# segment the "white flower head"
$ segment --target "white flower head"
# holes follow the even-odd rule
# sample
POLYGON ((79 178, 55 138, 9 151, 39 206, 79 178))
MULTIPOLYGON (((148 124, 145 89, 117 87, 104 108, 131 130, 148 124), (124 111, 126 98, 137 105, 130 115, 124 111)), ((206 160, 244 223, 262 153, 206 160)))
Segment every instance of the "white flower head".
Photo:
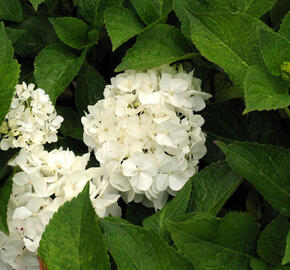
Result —
POLYGON ((145 71, 128 70, 111 79, 111 85, 106 86, 104 92, 104 99, 89 107, 89 113, 82 118, 84 129, 84 141, 90 150, 94 150, 95 155, 103 171, 107 171, 107 178, 111 186, 118 190, 126 202, 134 201, 141 202, 147 206, 153 206, 157 209, 161 209, 165 204, 169 194, 174 196, 181 189, 188 180, 197 170, 198 161, 206 153, 205 136, 201 129, 204 122, 203 118, 194 112, 202 110, 205 106, 205 102, 211 95, 201 91, 201 80, 192 76, 194 72, 186 73, 181 67, 177 70, 169 65, 165 65, 158 68, 145 71))
POLYGON ((0 128, 0 146, 1 150, 7 150, 10 148, 15 148, 19 147, 28 149, 33 145, 49 143, 57 141, 57 132, 63 120, 62 116, 58 116, 50 99, 43 89, 34 89, 34 84, 29 84, 28 87, 24 81, 22 84, 16 85, 16 89, 12 100, 10 108, 0 128))

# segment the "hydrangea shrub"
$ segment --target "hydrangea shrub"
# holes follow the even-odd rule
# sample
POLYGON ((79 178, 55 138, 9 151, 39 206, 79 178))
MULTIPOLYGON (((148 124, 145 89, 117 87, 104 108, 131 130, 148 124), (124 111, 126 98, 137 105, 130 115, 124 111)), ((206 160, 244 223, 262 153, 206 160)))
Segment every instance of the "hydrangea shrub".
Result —
POLYGON ((288 269, 290 262, 290 215, 289 86, 290 40, 288 2, 283 0, 238 1, 218 0, 115 0, 57 0, 1 0, 0 9, 0 270, 157 269, 220 269, 229 270, 288 269))

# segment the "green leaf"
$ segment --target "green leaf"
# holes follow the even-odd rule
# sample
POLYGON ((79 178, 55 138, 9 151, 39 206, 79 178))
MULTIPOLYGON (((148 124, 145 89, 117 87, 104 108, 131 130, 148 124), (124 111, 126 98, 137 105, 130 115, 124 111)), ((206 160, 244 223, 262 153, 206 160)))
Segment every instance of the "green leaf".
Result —
POLYGON ((17 22, 21 22, 23 18, 23 13, 21 5, 19 1, 20 0, 1 0, 0 5, 0 19, 3 20, 13 21, 17 22))
POLYGON ((45 263, 49 269, 60 270, 91 270, 102 269, 110 270, 110 265, 107 253, 107 249, 99 226, 97 217, 89 198, 89 184, 87 184, 82 192, 75 198, 61 206, 58 211, 52 218, 47 226, 40 242, 40 246, 38 251, 41 258, 45 263))
POLYGON ((48 20, 45 16, 38 15, 36 16, 32 16, 25 20, 16 28, 26 31, 25 35, 21 35, 14 45, 15 53, 21 55, 28 55, 39 51, 47 45, 54 43, 60 43, 54 30, 52 26, 48 20))
MULTIPOLYGON (((246 0, 242 1, 245 3, 245 8, 244 12, 254 17, 260 18, 263 15, 270 10, 274 5, 277 0, 265 0, 257 1, 246 0)), ((236 2, 239 3, 239 1, 236 2)))
POLYGON ((252 270, 270 270, 268 265, 263 261, 259 259, 255 258, 251 258, 250 261, 250 265, 252 270))
POLYGON ((2 123, 10 107, 11 101, 14 94, 16 84, 17 84, 20 71, 20 67, 17 62, 17 61, 13 59, 13 48, 11 42, 8 38, 5 31, 4 23, 0 21, 0 98, 1 102, 0 107, 0 123, 2 123))
POLYGON ((224 155, 218 147, 213 142, 214 140, 219 139, 226 142, 241 141, 247 141, 268 144, 280 145, 286 147, 290 147, 288 136, 285 132, 281 122, 281 118, 279 114, 273 111, 251 112, 245 115, 241 115, 244 109, 244 105, 242 100, 236 99, 225 102, 207 104, 206 108, 201 113, 205 120, 205 123, 202 128, 207 135, 206 145, 208 150, 206 155, 203 159, 210 163, 219 160, 224 160, 224 155))
POLYGON ((128 50, 120 65, 116 69, 117 72, 128 69, 135 69, 139 70, 151 68, 162 65, 163 64, 175 62, 179 60, 191 58, 195 55, 193 52, 194 49, 190 43, 182 34, 179 29, 178 29, 173 26, 165 24, 158 24, 144 32, 139 35, 135 44, 132 48, 128 50))
POLYGON ((123 8, 111 7, 106 10, 104 14, 104 18, 105 24, 113 46, 113 50, 115 50, 121 45, 127 41, 131 38, 140 33, 146 27, 135 14, 134 12, 127 8, 123 8))
MULTIPOLYGON (((258 29, 268 29, 268 27, 260 21, 244 13, 234 12, 236 13, 226 12, 201 12, 195 8, 197 1, 193 0, 181 0, 175 2, 175 11, 182 24, 183 33, 192 40, 203 56, 220 66, 228 73, 231 79, 240 92, 243 92, 243 82, 249 65, 263 65, 263 61, 260 54, 258 29)), ((205 9, 207 1, 198 4, 205 9)))
POLYGON ((271 31, 266 31, 261 29, 260 31, 260 35, 261 41, 260 43, 263 59, 269 71, 274 75, 280 75, 281 73, 281 66, 283 62, 290 61, 290 42, 283 36, 275 32, 271 31))
MULTIPOLYGON (((85 23, 81 20, 77 18, 69 17, 64 17, 60 18, 48 18, 51 23, 59 38, 67 45, 73 48, 77 49, 81 49, 93 44, 89 42, 88 35, 88 27, 86 23, 85 23)), ((95 41, 92 42, 95 43, 95 41)))
POLYGON ((166 270, 173 269, 171 270, 180 269, 192 269, 191 264, 164 241, 158 234, 153 231, 145 229, 144 228, 132 225, 124 220, 113 218, 106 218, 101 221, 106 237, 110 252, 117 264, 119 270, 142 270, 150 270, 154 269, 159 270, 163 269, 166 270))
POLYGON ((164 17, 168 15, 168 14, 172 9, 172 0, 130 0, 130 1, 134 7, 140 17, 143 21, 145 24, 149 25, 153 23, 162 17, 164 17))
POLYGON ((153 229, 158 232, 159 232, 165 236, 167 235, 167 229, 165 225, 165 220, 172 220, 181 216, 185 213, 186 213, 188 202, 190 198, 191 188, 192 184, 189 180, 185 185, 178 193, 175 198, 168 202, 161 211, 159 211, 153 215, 148 217, 147 218, 143 220, 143 226, 147 228, 153 229))
POLYGON ((225 154, 228 162, 232 169, 244 177, 254 185, 254 186, 274 208, 290 217, 290 150, 281 147, 268 145, 262 145, 255 143, 234 143, 227 145, 221 142, 217 142, 218 145, 225 154))
POLYGON ((188 3, 192 10, 196 10, 198 12, 211 12, 215 13, 227 11, 225 12, 238 12, 245 13, 254 17, 258 18, 260 17, 272 8, 276 1, 277 0, 262 0, 258 1, 244 0, 237 1, 225 0, 215 0, 207 1, 199 0, 195 0, 188 3))
POLYGON ((69 107, 61 106, 56 106, 57 113, 63 117, 64 121, 61 125, 60 130, 62 134, 66 137, 69 137, 80 140, 83 140, 83 127, 81 121, 80 122, 80 117, 77 112, 76 112, 69 107))
POLYGON ((286 244, 286 240, 287 234, 290 229, 290 223, 286 217, 282 215, 280 215, 268 225, 265 229, 261 234, 258 241, 257 250, 259 256, 265 261, 273 265, 277 265, 281 264, 285 249, 286 244))
POLYGON ((191 178, 192 184, 190 199, 187 208, 188 211, 193 212, 197 211, 200 212, 207 212, 213 215, 217 215, 225 203, 235 191, 242 182, 242 177, 233 172, 226 162, 220 162, 214 163, 204 169, 191 178))
POLYGON ((7 36, 10 40, 12 43, 13 44, 19 39, 22 34, 26 33, 26 30, 24 29, 20 29, 8 27, 5 27, 5 29, 7 36))
POLYGON ((37 10, 38 6, 46 0, 29 0, 31 3, 34 9, 37 10))
POLYGON ((288 90, 287 83, 279 77, 276 77, 267 72, 266 70, 258 66, 251 66, 248 70, 247 74, 245 78, 244 85, 246 108, 243 114, 256 110, 260 111, 263 110, 269 110, 287 107, 290 103, 290 95, 288 94, 288 90))
POLYGON ((91 24, 93 24, 97 15, 97 13, 101 0, 78 0, 77 4, 77 8, 78 16, 82 18, 84 20, 91 24))
POLYGON ((162 210, 144 220, 144 226, 152 228, 163 233, 167 232, 164 222, 167 220, 173 220, 187 212, 207 212, 215 215, 219 212, 226 201, 234 192, 238 187, 242 181, 242 177, 234 173, 228 165, 224 162, 220 162, 209 165, 191 178, 189 181, 177 195, 177 196, 168 203, 166 205, 162 210))
POLYGON ((93 105, 99 100, 103 98, 103 93, 106 83, 103 78, 99 73, 99 72, 86 62, 85 62, 80 71, 77 78, 77 83, 75 91, 75 101, 79 114, 82 116, 87 109, 88 105, 93 105))
POLYGON ((282 263, 283 265, 289 263, 290 261, 290 231, 288 231, 286 242, 286 245, 284 257, 283 256, 282 263))
POLYGON ((78 0, 77 5, 77 10, 78 16, 88 23, 93 25, 95 27, 101 28, 104 22, 103 19, 105 10, 110 7, 121 7, 123 2, 123 0, 78 0))
POLYGON ((79 57, 67 48, 57 45, 51 45, 46 47, 39 53, 35 59, 34 65, 35 69, 34 74, 36 81, 39 87, 45 90, 47 94, 49 94, 51 99, 54 104, 57 98, 65 89, 74 78, 76 76, 82 65, 86 54, 86 49, 79 57))
POLYGON ((4 232, 4 233, 8 234, 9 232, 7 224, 7 207, 10 196, 10 195, 12 188, 12 179, 13 175, 12 175, 3 183, 5 184, 0 185, 0 231, 4 232))
POLYGON ((270 266, 265 262, 259 259, 255 258, 251 258, 250 263, 251 269, 254 270, 290 270, 290 267, 286 266, 274 266, 272 267, 270 266))
POLYGON ((288 12, 286 16, 283 19, 279 29, 279 34, 283 35, 285 37, 289 40, 290 40, 290 26, 289 28, 290 22, 290 12, 288 12))
POLYGON ((198 214, 182 222, 176 222, 168 221, 167 226, 175 245, 192 263, 196 270, 212 269, 227 270, 248 270, 249 260, 255 253, 256 241, 259 231, 257 224, 252 216, 246 213, 231 212, 223 218, 219 219, 207 214, 198 214))

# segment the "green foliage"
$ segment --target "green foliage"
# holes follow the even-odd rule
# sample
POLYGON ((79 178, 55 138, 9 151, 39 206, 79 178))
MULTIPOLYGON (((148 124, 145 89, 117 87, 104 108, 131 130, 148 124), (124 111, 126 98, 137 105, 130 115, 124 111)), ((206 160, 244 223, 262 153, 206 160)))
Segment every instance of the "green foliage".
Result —
POLYGON ((263 59, 269 71, 274 75, 280 75, 281 73, 281 66, 283 62, 290 61, 290 42, 283 36, 277 33, 270 31, 261 30, 260 32, 261 48, 263 59))
POLYGON ((110 251, 120 270, 125 270, 129 269, 136 270, 150 270, 154 269, 158 270, 165 269, 163 270, 188 269, 192 269, 191 264, 175 250, 171 247, 156 233, 154 231, 135 226, 122 220, 114 218, 106 218, 100 221, 105 232, 106 238, 110 251))
POLYGON ((245 93, 246 107, 244 114, 254 110, 262 111, 260 110, 269 110, 274 109, 283 108, 287 107, 290 103, 290 95, 288 94, 288 90, 287 83, 280 78, 272 75, 265 70, 257 66, 250 66, 244 82, 245 89, 245 93))
MULTIPOLYGON (((58 113, 64 117, 57 142, 45 145, 47 152, 60 147, 72 150, 77 156, 89 152, 83 141, 83 129, 80 119, 88 110, 88 105, 93 105, 103 98, 103 90, 117 72, 130 69, 143 70, 154 68, 167 63, 181 65, 187 71, 194 70, 194 75, 202 80, 202 90, 212 94, 203 111, 194 113, 201 114, 205 120, 202 130, 206 135, 207 154, 198 164, 199 170, 169 202, 159 212, 133 201, 127 205, 120 198, 118 202, 122 209, 122 219, 112 218, 98 219, 90 202, 88 184, 78 197, 64 204, 50 221, 42 238, 38 254, 50 270, 131 269, 260 270, 289 270, 290 258, 290 156, 289 143, 290 29, 290 2, 286 0, 71 0, 0 0, 0 124, 7 113, 17 83, 28 82, 44 89, 55 105, 58 113)), ((7 233, 7 205, 11 191, 13 170, 7 163, 20 149, 0 151, 0 230, 7 233)), ((87 168, 100 166, 92 151, 87 168)))
POLYGON ((0 123, 2 123, 8 111, 15 90, 15 86, 17 83, 20 71, 20 67, 17 61, 13 59, 13 48, 11 42, 8 38, 6 34, 5 29, 3 22, 0 22, 0 100, 2 101, 0 104, 0 123))
POLYGON ((50 96, 51 100, 55 103, 57 98, 62 93, 72 80, 76 76, 82 65, 87 51, 83 51, 81 55, 77 56, 75 53, 64 47, 57 45, 52 45, 46 47, 39 53, 35 59, 34 65, 35 69, 34 73, 35 79, 39 87, 45 89, 50 96))
POLYGON ((67 45, 73 48, 77 49, 81 49, 89 46, 97 42, 97 35, 93 40, 89 40, 88 31, 88 27, 86 23, 79 19, 71 17, 64 17, 62 18, 50 18, 49 20, 53 26, 59 38, 67 45))
POLYGON ((34 9, 37 10, 38 6, 46 0, 29 0, 31 3, 34 9))
MULTIPOLYGON (((193 0, 190 0, 190 4, 183 1, 175 1, 175 10, 180 21, 181 21, 184 34, 190 38, 202 54, 211 61, 222 67, 229 75, 233 82, 242 93, 243 89, 243 81, 249 65, 258 65, 263 63, 259 51, 259 40, 258 29, 267 29, 267 27, 260 21, 246 14, 242 13, 221 12, 217 13, 210 10, 207 12, 199 12, 195 7, 193 0)), ((206 2, 197 2, 202 8, 206 7, 206 2)))
POLYGON ((130 49, 128 51, 126 55, 123 59, 121 64, 116 68, 116 71, 121 71, 127 69, 135 69, 139 70, 146 69, 158 66, 167 63, 171 63, 179 60, 186 59, 193 57, 195 54, 193 53, 194 49, 190 43, 182 34, 179 29, 169 25, 164 24, 160 24, 155 26, 140 34, 137 39, 136 44, 130 49))
POLYGON ((245 115, 242 115, 244 108, 241 100, 235 99, 225 102, 220 102, 208 104, 206 108, 201 113, 205 120, 203 128, 207 135, 207 143, 208 151, 204 159, 210 162, 224 159, 224 156, 217 146, 213 142, 214 140, 219 139, 226 142, 241 141, 248 141, 268 144, 281 145, 287 147, 289 146, 289 141, 287 135, 283 130, 282 124, 280 122, 280 116, 274 112, 251 112, 245 115), (280 132, 276 132, 278 129, 280 132))
POLYGON ((83 127, 81 123, 80 118, 77 112, 76 112, 69 107, 61 106, 56 106, 57 113, 63 117, 64 118, 64 122, 62 124, 60 128, 61 133, 66 137, 70 137, 75 139, 82 140, 83 136, 83 127))
POLYGON ((279 29, 279 33, 285 37, 289 40, 290 40, 290 26, 289 28, 290 20, 290 12, 287 13, 287 14, 282 21, 282 22, 279 29))
POLYGON ((12 43, 12 44, 16 43, 16 42, 20 37, 22 34, 26 33, 26 30, 24 29, 20 29, 9 27, 5 27, 6 34, 8 38, 9 38, 12 43))
POLYGON ((19 1, 20 0, 1 0, 0 7, 0 19, 3 20, 13 21, 17 22, 21 22, 23 18, 23 13, 21 5, 19 1))
POLYGON ((135 14, 130 9, 124 8, 111 7, 107 9, 104 15, 104 19, 108 33, 111 39, 113 47, 113 50, 116 50, 118 47, 131 38, 140 33, 144 30, 145 26, 135 14))
POLYGON ((290 261, 290 230, 289 230, 287 235, 286 244, 285 253, 283 257, 282 263, 283 265, 289 263, 290 261))
POLYGON ((58 39, 52 26, 49 22, 47 17, 40 15, 35 15, 37 16, 32 16, 25 20, 17 27, 17 29, 26 30, 25 35, 21 35, 16 42, 14 46, 16 54, 23 56, 28 55, 39 52, 45 46, 50 44, 57 43, 58 39))
POLYGON ((168 203, 162 210, 144 220, 144 226, 152 228, 163 233, 166 232, 166 228, 165 224, 166 220, 173 220, 187 212, 207 212, 214 215, 218 214, 224 204, 242 182, 242 178, 233 172, 229 166, 224 161, 212 164, 193 176, 173 200, 168 203))
POLYGON ((12 175, 3 183, 0 186, 0 231, 4 232, 7 234, 9 233, 7 223, 7 206, 12 188, 12 179, 13 175, 12 175))
POLYGON ((85 62, 81 69, 77 78, 77 83, 75 93, 75 101, 79 114, 83 115, 86 110, 88 105, 93 105, 99 100, 103 98, 103 91, 105 87, 105 82, 103 78, 98 71, 94 69, 91 65, 85 62))
POLYGON ((107 254, 107 249, 98 223, 98 219, 89 198, 89 184, 87 184, 82 192, 75 198, 61 206, 56 214, 52 218, 43 235, 40 244, 39 251, 38 251, 41 258, 45 263, 49 269, 62 270, 79 270, 83 269, 90 270, 99 270, 110 269, 109 258, 107 254))
POLYGON ((281 147, 268 145, 262 145, 255 143, 234 143, 227 145, 221 142, 217 142, 218 145, 226 155, 226 159, 233 170, 243 176, 255 186, 255 187, 273 207, 288 216, 290 216, 290 173, 289 169, 290 165, 290 150, 281 147))
POLYGON ((286 243, 286 238, 287 234, 290 229, 290 223, 287 218, 282 215, 280 215, 268 225, 265 229, 261 234, 259 238, 257 247, 257 251, 260 257, 270 264, 275 265, 281 264, 285 249, 286 243))
POLYGON ((145 24, 149 25, 155 22, 160 18, 167 16, 170 11, 171 11, 172 7, 172 0, 130 0, 130 1, 136 10, 139 16, 143 21, 145 24))
POLYGON ((182 222, 176 222, 168 221, 167 226, 175 245, 192 263, 195 270, 203 270, 207 268, 214 268, 222 270, 238 269, 248 269, 249 259, 255 255, 255 246, 258 235, 258 226, 252 216, 246 213, 232 212, 220 219, 204 213, 197 214, 182 222))

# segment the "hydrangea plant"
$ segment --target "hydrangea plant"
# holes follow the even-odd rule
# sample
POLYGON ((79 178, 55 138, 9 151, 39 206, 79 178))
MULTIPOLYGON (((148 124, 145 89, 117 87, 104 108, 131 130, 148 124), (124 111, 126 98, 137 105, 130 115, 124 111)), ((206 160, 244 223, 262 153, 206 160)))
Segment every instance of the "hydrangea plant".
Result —
POLYGON ((1 0, 0 7, 0 270, 81 270, 110 269, 131 270, 158 269, 287 270, 290 266, 290 194, 289 107, 290 19, 288 2, 283 0, 236 1, 220 0, 1 0))

